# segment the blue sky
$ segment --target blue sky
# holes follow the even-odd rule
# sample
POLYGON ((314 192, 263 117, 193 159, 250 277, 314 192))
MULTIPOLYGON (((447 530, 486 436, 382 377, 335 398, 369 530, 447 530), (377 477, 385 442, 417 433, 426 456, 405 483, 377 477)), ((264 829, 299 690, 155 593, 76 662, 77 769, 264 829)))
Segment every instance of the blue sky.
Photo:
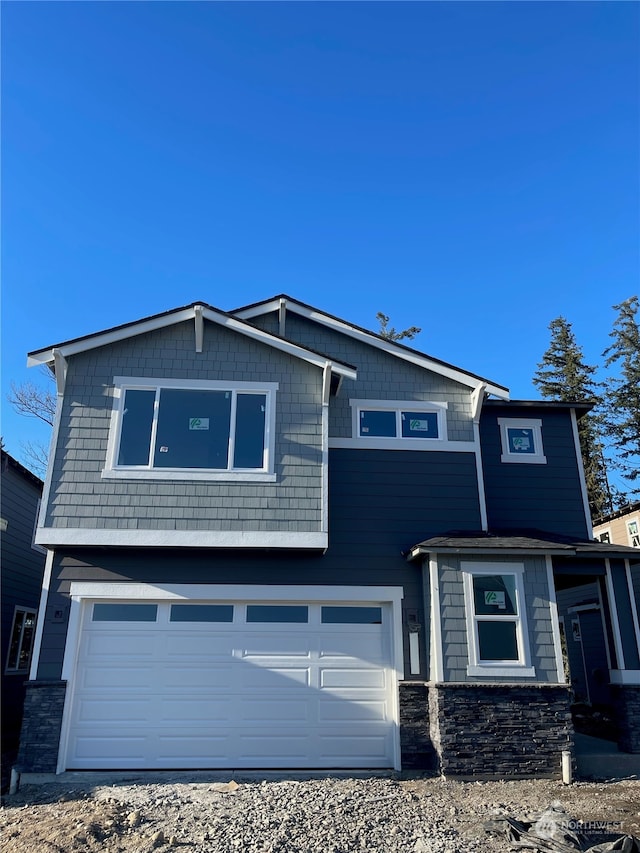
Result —
MULTIPOLYGON (((283 291, 365 327, 376 328, 375 312, 383 310, 397 327, 422 326, 415 347, 511 388, 513 398, 537 397, 530 380, 549 341, 548 323, 561 313, 569 319, 590 363, 598 363, 615 315, 610 306, 638 292, 640 216, 639 5, 631 3, 434 3, 217 3, 3 2, 2 15, 2 400, 12 381, 41 380, 36 370, 26 371, 26 352, 200 299, 227 310, 283 291)), ((21 458, 21 442, 46 438, 36 423, 20 418, 3 402, 2 431, 8 451, 21 458)))

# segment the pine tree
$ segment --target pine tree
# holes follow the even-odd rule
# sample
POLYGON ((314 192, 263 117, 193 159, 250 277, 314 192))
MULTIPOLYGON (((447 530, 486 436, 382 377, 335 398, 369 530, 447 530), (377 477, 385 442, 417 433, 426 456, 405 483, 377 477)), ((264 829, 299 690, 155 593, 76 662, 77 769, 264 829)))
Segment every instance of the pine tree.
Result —
POLYGON ((412 339, 421 332, 421 328, 413 326, 398 332, 394 327, 388 328, 390 318, 382 312, 377 312, 376 317, 380 326, 378 334, 385 339, 393 341, 399 341, 407 338, 412 339))
POLYGON ((608 437, 617 451, 618 465, 624 477, 632 486, 629 494, 640 495, 640 331, 637 318, 639 307, 639 296, 634 296, 612 307, 619 312, 610 335, 613 341, 603 354, 606 367, 616 366, 620 375, 608 378, 605 395, 606 407, 605 425, 608 437))
MULTIPOLYGON (((567 402, 592 401, 597 405, 603 403, 598 391, 600 386, 593 378, 596 368, 584 362, 582 347, 578 345, 570 323, 563 317, 558 317, 549 324, 551 335, 550 344, 544 355, 532 380, 544 398, 567 402)), ((591 516, 596 517, 613 509, 604 460, 601 423, 599 415, 589 412, 578 421, 578 431, 591 516)))

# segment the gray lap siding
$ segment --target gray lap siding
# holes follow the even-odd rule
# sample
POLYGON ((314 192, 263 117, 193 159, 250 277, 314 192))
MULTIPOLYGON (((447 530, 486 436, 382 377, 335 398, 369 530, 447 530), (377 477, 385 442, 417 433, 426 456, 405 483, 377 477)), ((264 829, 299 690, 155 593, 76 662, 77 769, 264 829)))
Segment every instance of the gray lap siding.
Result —
MULTIPOLYGON (((528 639, 531 656, 531 664, 536 670, 535 678, 521 678, 524 683, 540 682, 553 683, 558 682, 549 600, 549 590, 544 557, 492 556, 463 559, 467 561, 495 564, 497 573, 501 563, 523 563, 525 567, 524 578, 524 593, 527 610, 528 639)), ((451 555, 439 555, 440 597, 444 675, 445 682, 477 682, 482 680, 475 676, 467 676, 469 657, 463 584, 459 557, 451 555)), ((516 677, 491 676, 485 680, 498 683, 519 681, 516 677)))
POLYGON ((63 411, 53 470, 52 486, 46 525, 59 528, 166 530, 211 530, 318 531, 321 526, 322 488, 322 373, 317 367, 211 324, 205 324, 204 352, 195 353, 193 323, 185 323, 71 357, 69 361, 63 411), (120 480, 103 478, 113 403, 113 375, 179 380, 197 379, 230 381, 279 382, 276 400, 275 483, 192 482, 176 480, 120 480))

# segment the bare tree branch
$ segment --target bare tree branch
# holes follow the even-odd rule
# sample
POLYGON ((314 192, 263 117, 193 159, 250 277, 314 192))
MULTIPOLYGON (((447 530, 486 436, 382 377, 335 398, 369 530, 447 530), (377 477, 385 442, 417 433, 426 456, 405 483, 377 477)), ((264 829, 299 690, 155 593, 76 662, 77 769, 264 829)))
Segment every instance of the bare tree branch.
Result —
MULTIPOLYGON (((11 393, 7 396, 8 401, 18 413, 30 417, 35 417, 52 426, 54 421, 56 406, 56 397, 55 392, 31 382, 25 382, 19 385, 11 383, 11 393)), ((51 379, 51 375, 47 370, 47 374, 51 379)))
POLYGON ((45 445, 34 442, 24 442, 21 444, 22 450, 22 455, 25 466, 42 479, 45 479, 48 461, 48 449, 45 445))

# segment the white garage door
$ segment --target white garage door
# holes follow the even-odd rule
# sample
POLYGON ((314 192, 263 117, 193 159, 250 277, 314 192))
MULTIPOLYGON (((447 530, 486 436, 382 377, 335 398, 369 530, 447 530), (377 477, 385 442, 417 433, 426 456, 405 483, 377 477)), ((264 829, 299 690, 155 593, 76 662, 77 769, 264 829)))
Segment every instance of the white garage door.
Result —
POLYGON ((391 650, 391 607, 382 603, 185 603, 181 602, 88 602, 84 608, 77 671, 72 699, 66 767, 71 769, 390 767, 394 766, 396 683, 391 650))

